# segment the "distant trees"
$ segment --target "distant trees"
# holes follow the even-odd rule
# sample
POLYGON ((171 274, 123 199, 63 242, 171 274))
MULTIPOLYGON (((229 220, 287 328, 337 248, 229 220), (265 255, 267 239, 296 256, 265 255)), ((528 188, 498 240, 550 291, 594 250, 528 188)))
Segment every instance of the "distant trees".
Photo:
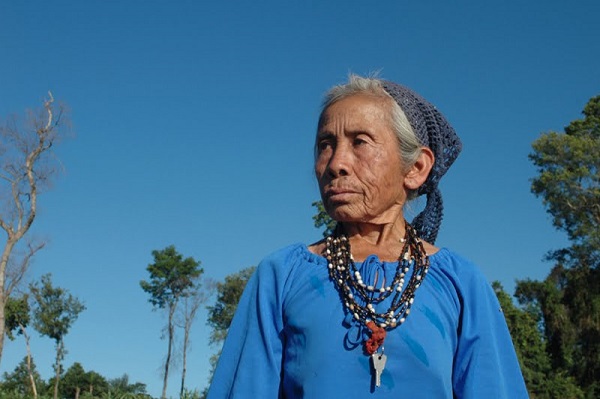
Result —
POLYGON ((43 335, 55 341, 56 354, 54 367, 55 375, 53 394, 54 399, 58 399, 58 388, 61 375, 63 371, 62 365, 62 361, 66 352, 64 342, 64 338, 68 333, 72 325, 79 315, 86 308, 81 301, 62 288, 53 286, 50 274, 47 274, 41 277, 41 282, 35 282, 30 285, 30 290, 33 300, 33 322, 35 329, 43 335))
MULTIPOLYGON (((225 277, 224 282, 220 282, 216 283, 216 287, 217 297, 214 305, 207 307, 208 311, 208 325, 212 328, 210 336, 210 344, 219 347, 218 351, 210 357, 210 362, 211 366, 209 378, 209 385, 221 351, 220 347, 224 341, 236 310, 241 296, 248 281, 257 267, 252 266, 244 269, 236 273, 231 274, 225 277)), ((205 389, 201 397, 206 397, 208 389, 205 389)))
MULTIPOLYGON (((146 384, 139 382, 131 382, 127 373, 113 379, 109 379, 92 370, 86 371, 80 363, 74 362, 66 371, 62 377, 59 392, 60 398, 65 399, 153 399, 147 392, 146 384)), ((0 399, 28 399, 32 397, 27 373, 26 358, 11 372, 4 372, 3 380, 0 384, 0 399)), ((36 385, 40 388, 41 398, 45 399, 49 398, 48 393, 52 391, 55 377, 51 378, 46 385, 35 369, 33 364, 34 373, 36 380, 36 385)))
POLYGON ((60 387, 61 397, 67 397, 75 399, 79 399, 81 394, 88 386, 88 376, 83 367, 79 362, 75 362, 64 374, 61 379, 61 385, 60 387))
MULTIPOLYGON (((168 319, 166 328, 168 343, 167 354, 164 366, 162 398, 165 399, 175 331, 175 314, 180 302, 186 298, 191 298, 198 293, 201 288, 200 280, 203 270, 200 266, 200 262, 190 257, 184 259, 182 255, 176 251, 175 247, 171 245, 162 250, 151 251, 155 261, 147 267, 150 277, 148 281, 144 280, 140 282, 141 288, 150 295, 149 302, 157 309, 166 310, 168 319)), ((189 322, 193 321, 193 315, 188 314, 189 322)), ((190 329, 191 324, 186 328, 190 329)), ((183 376, 182 385, 185 378, 183 376)), ((183 386, 181 392, 183 396, 183 386)))
MULTIPOLYGON (((52 94, 48 92, 49 98, 44 101, 42 109, 36 112, 30 112, 24 122, 20 123, 16 118, 9 119, 4 125, 0 126, 0 227, 6 234, 6 240, 1 250, 0 261, 0 331, 5 331, 5 304, 15 287, 21 280, 34 254, 42 248, 45 243, 30 241, 19 245, 31 227, 37 215, 38 196, 42 189, 48 187, 57 169, 57 160, 52 157, 51 149, 61 136, 67 124, 64 115, 64 107, 56 105, 52 94)), ((2 353, 5 334, 0 334, 0 360, 2 353)))
POLYGON ((327 213, 321 200, 312 203, 311 205, 317 209, 317 213, 312 217, 315 228, 319 229, 323 228, 323 237, 326 237, 332 234, 335 228, 336 224, 335 220, 330 217, 328 213, 327 213))
POLYGON ((529 157, 537 168, 538 174, 532 181, 532 192, 541 198, 557 229, 564 231, 570 240, 571 246, 549 252, 547 259, 555 263, 547 278, 542 281, 525 280, 518 282, 515 294, 519 302, 539 323, 550 367, 549 375, 554 389, 551 396, 536 395, 541 398, 600 398, 600 95, 589 100, 583 111, 583 118, 572 122, 566 127, 564 133, 550 132, 544 134, 533 143, 533 152, 529 157))
POLYGON ((37 392, 32 391, 33 387, 45 388, 45 383, 37 371, 33 359, 24 358, 15 368, 11 373, 5 372, 3 376, 3 381, 1 385, 1 390, 6 393, 13 395, 13 397, 26 396, 37 398, 37 392), (33 375, 34 383, 32 384, 30 379, 33 375))
POLYGON ((190 348, 190 338, 191 328, 195 320, 197 312, 201 305, 205 303, 212 288, 210 285, 203 288, 198 284, 196 284, 189 294, 182 299, 179 308, 179 314, 178 321, 175 323, 183 330, 182 347, 182 366, 180 392, 180 399, 184 398, 187 392, 185 385, 187 369, 187 355, 190 348))
POLYGON ((208 319, 208 324, 212 329, 210 336, 210 344, 220 344, 224 341, 236 310, 239 300, 248 281, 257 267, 251 266, 225 277, 224 282, 218 282, 216 285, 217 296, 215 305, 207 307, 209 312, 208 319))
POLYGON ((37 399, 38 394, 32 359, 30 344, 30 337, 27 332, 27 328, 30 322, 30 313, 29 296, 24 294, 18 298, 9 297, 5 303, 5 327, 6 335, 12 340, 14 340, 16 331, 18 336, 19 335, 23 336, 26 344, 26 356, 24 360, 28 373, 31 386, 31 391, 34 399, 37 399))

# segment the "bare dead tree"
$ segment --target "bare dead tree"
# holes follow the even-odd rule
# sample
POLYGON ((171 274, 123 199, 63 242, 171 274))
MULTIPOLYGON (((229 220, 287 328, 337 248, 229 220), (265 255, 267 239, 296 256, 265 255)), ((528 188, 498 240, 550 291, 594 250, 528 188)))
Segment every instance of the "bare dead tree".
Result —
MULTIPOLYGON (((59 163, 50 150, 57 142, 68 125, 64 116, 65 110, 62 105, 56 105, 51 92, 38 112, 30 111, 22 124, 15 118, 9 119, 0 129, 0 228, 7 234, 0 258, 0 331, 5 331, 5 304, 11 293, 23 278, 33 256, 44 247, 45 243, 31 240, 26 243, 22 241, 36 218, 38 207, 38 195, 45 188, 49 186, 58 169, 59 163)), ((5 334, 0 334, 0 360, 2 355, 5 334)))
POLYGON ((185 391, 185 383, 187 368, 187 355, 190 350, 190 336, 191 328, 195 320, 197 312, 201 305, 205 303, 213 290, 215 285, 210 279, 203 279, 199 276, 190 292, 182 299, 179 305, 177 319, 176 323, 178 327, 183 329, 182 356, 182 368, 180 392, 180 398, 183 399, 185 391))

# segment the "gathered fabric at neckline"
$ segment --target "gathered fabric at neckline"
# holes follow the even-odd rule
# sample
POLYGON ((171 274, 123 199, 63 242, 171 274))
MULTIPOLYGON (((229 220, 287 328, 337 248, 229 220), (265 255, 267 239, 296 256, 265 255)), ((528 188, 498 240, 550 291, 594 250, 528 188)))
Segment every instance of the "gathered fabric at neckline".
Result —
MULTIPOLYGON (((311 252, 306 244, 300 242, 299 246, 302 251, 303 257, 308 261, 320 265, 327 266, 327 260, 322 256, 318 254, 311 252)), ((368 260, 371 262, 375 261, 384 267, 389 267, 391 266, 396 267, 398 261, 384 261, 382 262, 376 254, 370 254, 365 260, 360 262, 358 261, 353 262, 359 267, 368 260)), ((431 264, 436 263, 448 256, 449 251, 446 247, 442 247, 436 252, 434 254, 428 255, 431 264)))

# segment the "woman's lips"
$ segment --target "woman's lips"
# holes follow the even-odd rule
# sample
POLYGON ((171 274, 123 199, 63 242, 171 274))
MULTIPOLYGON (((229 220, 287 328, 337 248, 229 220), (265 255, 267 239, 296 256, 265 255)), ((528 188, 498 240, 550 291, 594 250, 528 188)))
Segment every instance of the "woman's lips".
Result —
POLYGON ((327 199, 335 202, 347 200, 350 197, 358 193, 355 190, 343 188, 331 188, 326 190, 325 194, 327 199))

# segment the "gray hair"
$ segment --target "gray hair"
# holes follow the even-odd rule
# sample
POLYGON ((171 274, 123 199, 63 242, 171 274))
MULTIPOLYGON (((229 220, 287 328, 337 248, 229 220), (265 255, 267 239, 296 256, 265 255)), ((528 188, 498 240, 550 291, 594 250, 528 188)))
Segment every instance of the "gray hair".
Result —
MULTIPOLYGON (((347 83, 334 86, 326 92, 321 108, 321 116, 328 107, 345 98, 355 95, 369 95, 384 99, 388 102, 391 108, 390 119, 391 126, 398 140, 398 147, 403 165, 407 168, 411 167, 416 161, 420 154, 422 146, 404 112, 391 95, 386 92, 380 79, 369 77, 363 77, 354 74, 350 74, 347 83)), ((416 192, 410 192, 408 200, 412 199, 416 197, 416 192)))

